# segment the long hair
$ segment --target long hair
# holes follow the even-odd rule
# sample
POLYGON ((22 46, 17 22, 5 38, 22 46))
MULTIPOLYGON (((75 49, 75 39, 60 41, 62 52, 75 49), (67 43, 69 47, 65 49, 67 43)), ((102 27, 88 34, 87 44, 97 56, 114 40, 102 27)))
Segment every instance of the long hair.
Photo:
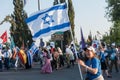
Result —
MULTIPOLYGON (((99 59, 95 52, 93 50, 89 50, 92 52, 93 56, 91 59, 96 58, 98 58, 99 59)), ((89 59, 85 54, 85 61, 87 61, 89 59)))

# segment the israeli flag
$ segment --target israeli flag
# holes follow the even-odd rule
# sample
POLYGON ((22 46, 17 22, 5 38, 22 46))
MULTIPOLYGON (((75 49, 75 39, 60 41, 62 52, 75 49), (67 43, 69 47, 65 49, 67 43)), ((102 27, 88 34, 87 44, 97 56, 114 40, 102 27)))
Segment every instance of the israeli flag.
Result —
POLYGON ((31 47, 27 52, 28 62, 29 66, 32 65, 33 59, 33 57, 35 54, 39 49, 33 42, 31 46, 31 47))
POLYGON ((29 50, 32 54, 33 56, 39 49, 33 42, 32 45, 30 49, 29 50))
POLYGON ((32 65, 33 60, 33 56, 30 52, 30 51, 27 52, 28 62, 29 66, 32 65))
POLYGON ((43 10, 40 11, 35 13, 28 18, 27 17, 26 21, 31 31, 33 38, 33 39, 40 38, 44 36, 47 36, 52 34, 58 31, 63 31, 63 32, 70 29, 70 24, 67 12, 67 7, 66 3, 61 3, 63 4, 59 4, 47 9, 43 10))

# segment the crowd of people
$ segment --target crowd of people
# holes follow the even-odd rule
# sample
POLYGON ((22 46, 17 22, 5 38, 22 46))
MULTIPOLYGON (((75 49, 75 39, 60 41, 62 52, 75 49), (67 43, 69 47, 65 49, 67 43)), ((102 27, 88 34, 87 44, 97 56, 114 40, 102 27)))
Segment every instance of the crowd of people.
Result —
POLYGON ((41 72, 44 73, 50 73, 54 70, 57 70, 62 69, 66 67, 67 68, 74 67, 75 63, 75 58, 74 54, 75 54, 72 50, 67 44, 66 47, 65 52, 64 54, 60 47, 55 48, 51 46, 50 47, 49 49, 45 48, 44 47, 42 51, 41 52, 41 47, 39 52, 40 58, 41 72))
MULTIPOLYGON (((8 70, 11 68, 14 68, 16 71, 18 67, 22 67, 27 69, 28 67, 27 53, 26 52, 23 48, 19 49, 18 47, 15 47, 12 49, 9 48, 11 47, 4 45, 1 47, 0 48, 0 72, 4 71, 5 69, 8 70), (23 53, 23 57, 22 55, 23 53)), ((30 69, 30 66, 29 67, 30 69)))
POLYGON ((32 68, 32 65, 34 62, 40 62, 40 69, 41 73, 52 73, 53 69, 54 70, 62 69, 66 67, 66 68, 70 68, 72 66, 74 67, 75 60, 75 56, 73 50, 72 52, 72 47, 70 47, 67 45, 66 44, 66 49, 64 53, 63 52, 60 47, 58 47, 54 48, 53 46, 45 47, 39 47, 38 51, 36 51, 34 55, 31 50, 30 52, 29 50, 31 57, 32 60, 30 61, 33 63, 29 65, 30 59, 28 59, 28 53, 29 55, 28 50, 30 49, 24 48, 24 49, 22 48, 18 49, 20 48, 16 47, 12 49, 11 50, 9 46, 2 46, 0 49, 0 71, 4 71, 5 69, 8 70, 11 68, 15 69, 16 70, 20 68, 18 67, 21 67, 25 69, 29 69, 32 68), (24 54, 20 55, 18 55, 22 52, 24 54))
MULTIPOLYGON (((117 46, 113 44, 111 46, 99 45, 99 47, 97 48, 92 47, 94 46, 87 46, 82 50, 76 52, 73 44, 69 45, 71 46, 67 45, 65 47, 65 52, 62 51, 60 47, 47 46, 45 47, 39 47, 39 48, 34 55, 31 52, 31 56, 32 62, 36 60, 34 59, 38 59, 37 61, 41 62, 40 63, 40 69, 41 73, 52 73, 54 69, 55 70, 59 70, 60 69, 74 67, 76 62, 82 66, 82 71, 86 73, 86 80, 104 80, 104 77, 112 78, 113 66, 114 64, 115 68, 115 70, 118 74, 120 67, 120 46, 117 46)), ((11 50, 8 46, 2 46, 4 47, 0 48, 0 71, 3 71, 4 69, 9 70, 10 68, 14 68, 16 69, 21 66, 26 69, 32 68, 32 63, 30 66, 28 63, 29 61, 27 55, 28 54, 27 51, 29 49, 22 49, 24 52, 26 56, 26 60, 24 64, 19 58, 21 56, 13 54, 18 52, 18 51, 17 47, 15 50, 15 48, 11 50)))

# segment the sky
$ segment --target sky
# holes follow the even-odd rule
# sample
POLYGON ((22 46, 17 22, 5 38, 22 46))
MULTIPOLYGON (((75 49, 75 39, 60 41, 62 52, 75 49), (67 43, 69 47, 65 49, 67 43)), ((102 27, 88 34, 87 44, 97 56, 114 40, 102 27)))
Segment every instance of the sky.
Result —
MULTIPOLYGON (((89 34, 91 30, 92 35, 96 35, 98 30, 103 36, 106 32, 109 32, 109 30, 112 24, 111 22, 108 22, 107 18, 105 16, 106 12, 105 14, 106 9, 105 8, 107 5, 107 3, 105 3, 105 0, 72 0, 73 2, 74 9, 75 13, 75 36, 79 42, 81 40, 80 35, 81 35, 80 32, 80 27, 81 27, 83 31, 83 35, 86 40, 88 35, 89 35, 89 34)), ((13 0, 0 0, 0 23, 5 17, 6 16, 12 14, 14 9, 13 0)), ((27 12, 28 16, 33 13, 37 11, 38 11, 38 0, 28 0, 26 6, 25 4, 24 10, 27 12)), ((40 8, 41 10, 51 7, 53 5, 53 1, 55 0, 40 0, 40 8)), ((6 30, 8 31, 8 35, 9 33, 10 23, 8 22, 6 22, 1 25, 0 26, 0 35, 2 35, 2 33, 6 30)))

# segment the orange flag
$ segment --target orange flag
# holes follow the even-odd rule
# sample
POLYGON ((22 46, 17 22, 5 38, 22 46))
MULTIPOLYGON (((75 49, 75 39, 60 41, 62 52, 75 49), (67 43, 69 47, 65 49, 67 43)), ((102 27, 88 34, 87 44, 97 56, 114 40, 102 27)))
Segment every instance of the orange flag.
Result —
POLYGON ((2 43, 6 43, 7 41, 7 31, 5 31, 0 37, 3 41, 2 43))

